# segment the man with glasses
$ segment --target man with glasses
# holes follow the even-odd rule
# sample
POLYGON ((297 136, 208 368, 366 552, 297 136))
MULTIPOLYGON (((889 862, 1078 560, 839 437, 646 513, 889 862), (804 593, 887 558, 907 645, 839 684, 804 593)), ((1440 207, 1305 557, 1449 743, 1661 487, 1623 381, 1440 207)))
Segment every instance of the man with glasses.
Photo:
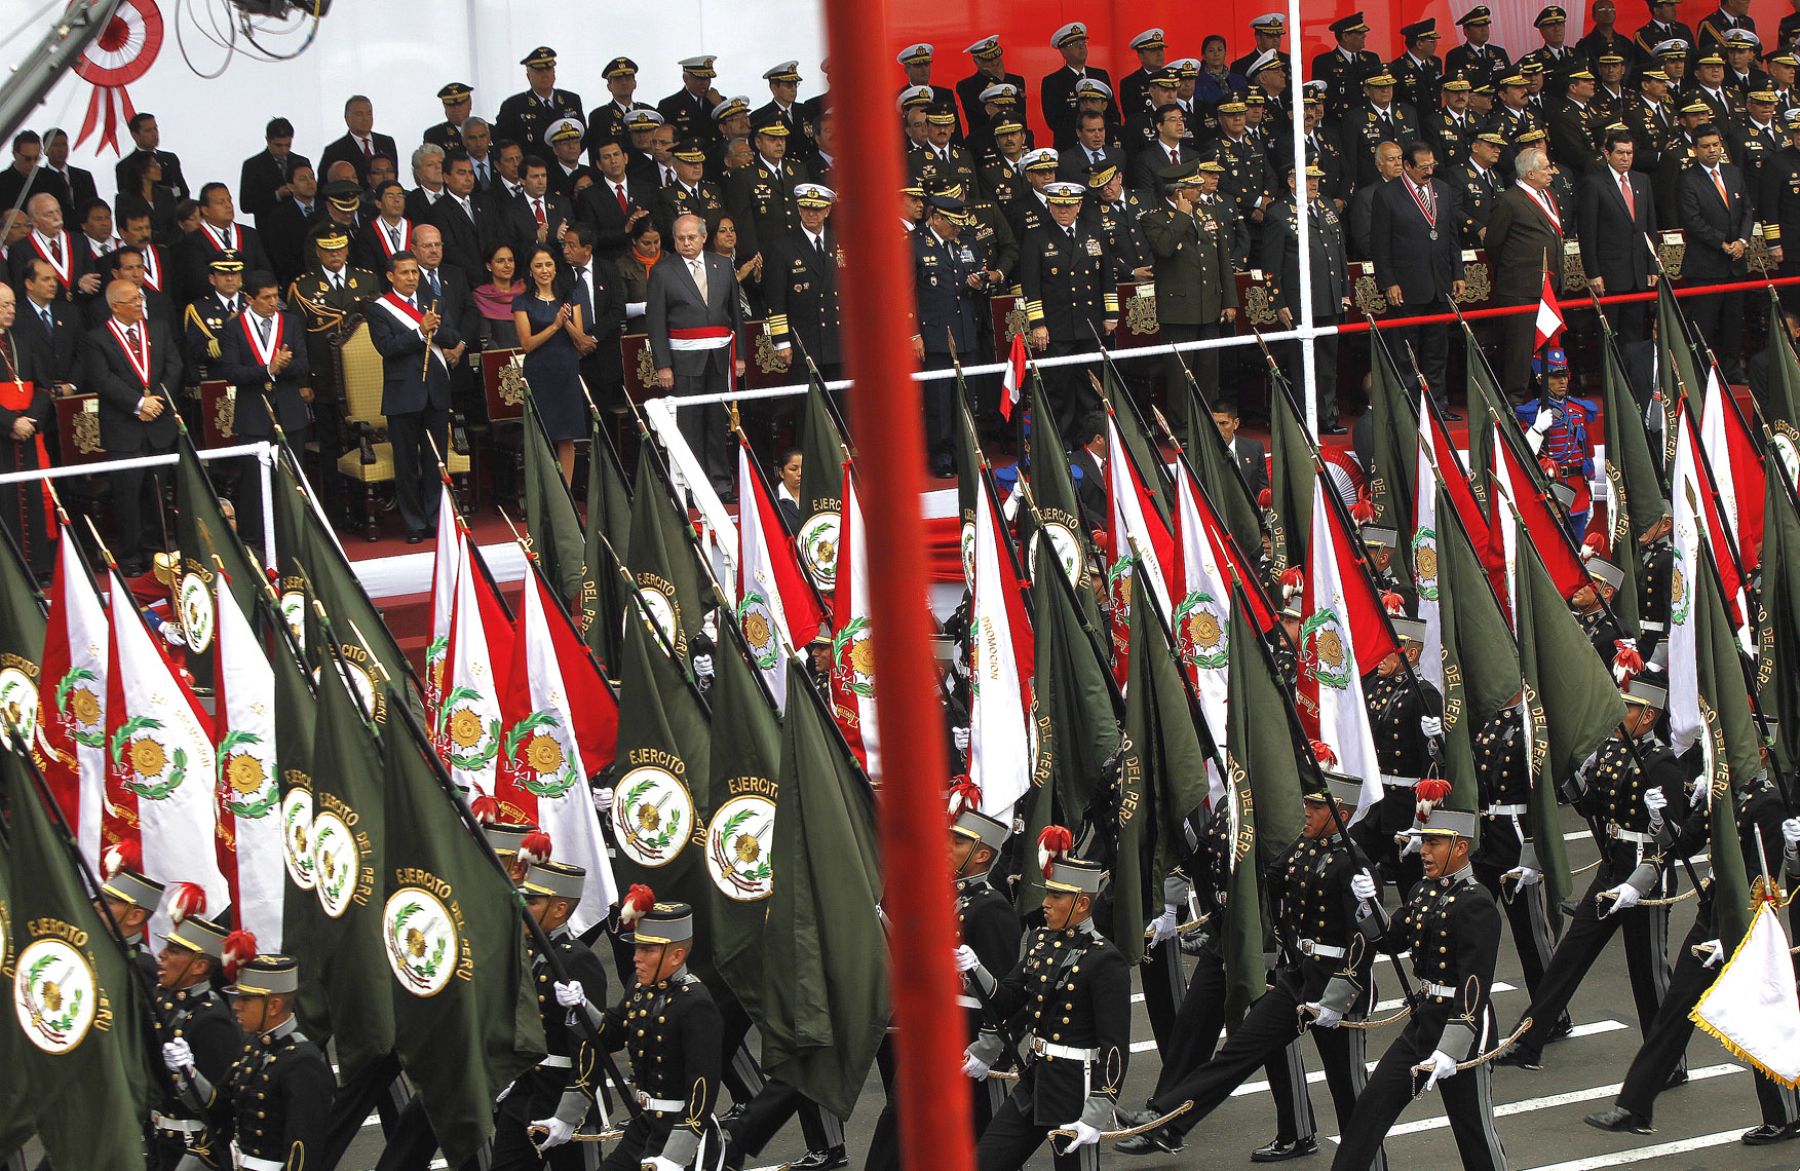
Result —
MULTIPOLYGON (((176 438, 171 394, 181 386, 182 358, 176 341, 162 324, 146 320, 143 290, 129 280, 113 280, 104 291, 113 316, 85 336, 82 349, 83 374, 81 386, 98 394, 101 441, 108 455, 114 458, 156 454, 172 450, 176 438)), ((112 473, 115 551, 127 577, 143 574, 151 551, 145 534, 160 532, 160 525, 150 523, 161 500, 160 487, 145 491, 145 468, 133 468, 112 473)))
MULTIPOLYGON (((1534 145, 1520 151, 1515 160, 1516 184, 1501 195, 1490 218, 1484 242, 1494 271, 1494 302, 1498 305, 1520 306, 1536 304, 1541 296, 1547 259, 1560 265, 1566 222, 1575 210, 1566 206, 1550 191, 1553 175, 1547 152, 1534 145)), ((1530 364, 1534 355, 1535 315, 1522 312, 1505 317, 1500 332, 1503 344, 1503 387, 1516 403, 1524 401, 1530 389, 1530 364)))
MULTIPOLYGON (((1460 298, 1464 291, 1463 266, 1455 192, 1444 182, 1433 177, 1437 160, 1430 144, 1415 140, 1403 149, 1402 174, 1375 192, 1371 212, 1370 245, 1377 283, 1398 318, 1450 313, 1450 298, 1460 298)), ((1409 341, 1417 358, 1419 372, 1441 404, 1446 404, 1445 376, 1449 342, 1449 324, 1407 326, 1391 331, 1391 344, 1398 355, 1409 341)), ((1461 418, 1454 412, 1446 411, 1447 418, 1461 418)))

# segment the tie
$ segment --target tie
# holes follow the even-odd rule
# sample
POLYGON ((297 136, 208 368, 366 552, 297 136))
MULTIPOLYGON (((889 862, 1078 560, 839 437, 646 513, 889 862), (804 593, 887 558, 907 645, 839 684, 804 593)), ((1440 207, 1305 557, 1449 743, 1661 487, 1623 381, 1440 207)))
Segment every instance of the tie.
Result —
POLYGON ((411 295, 407 295, 404 299, 408 307, 411 308, 417 309, 418 305, 416 304, 415 297, 411 295))
POLYGON ((398 228, 389 225, 386 230, 392 245, 397 250, 400 243, 398 228))
POLYGON ((138 329, 135 324, 127 327, 126 333, 127 341, 130 346, 134 351, 140 348, 138 329))
POLYGON ((481 187, 486 188, 489 182, 486 163, 484 161, 477 164, 475 168, 475 172, 479 183, 481 187))
MULTIPOLYGON (((577 287, 586 292, 589 290, 588 277, 588 268, 585 265, 576 267, 577 287)), ((591 305, 592 298, 590 293, 588 299, 591 305)))
POLYGON ((372 147, 368 138, 359 138, 362 147, 362 151, 366 162, 372 161, 372 147))
POLYGON ((53 334, 55 327, 54 318, 47 305, 39 308, 40 317, 42 318, 46 331, 53 334))
POLYGON ((307 219, 311 217, 312 213, 312 205, 308 204, 300 204, 298 205, 302 219, 307 219))
POLYGON ((435 299, 442 296, 442 288, 437 269, 429 270, 427 276, 435 299))
POLYGON ((708 286, 703 259, 696 258, 690 261, 690 269, 699 292, 703 301, 709 300, 708 286))
POLYGON ((622 214, 629 214, 628 202, 623 185, 615 185, 614 188, 618 204, 622 214))
POLYGON ((661 168, 662 180, 662 186, 668 186, 674 182, 674 176, 671 168, 665 166, 661 168))
POLYGON ((1168 151, 1170 164, 1179 164, 1179 152, 1177 148, 1172 148, 1168 151))
POLYGON ((1621 188, 1629 216, 1635 220, 1635 201, 1628 175, 1621 173, 1620 178, 1621 188))
POLYGON ((1715 187, 1723 203, 1729 208, 1730 199, 1722 179, 1720 169, 1714 168, 1710 173, 1715 187))
POLYGON ((547 222, 545 213, 541 199, 534 199, 533 202, 535 221, 540 226, 545 226, 547 222))
POLYGON ((60 237, 50 237, 50 247, 54 260, 60 264, 63 260, 60 237))
POLYGON ((270 333, 270 319, 258 316, 258 328, 261 344, 265 347, 268 345, 270 333))
POLYGON ((823 243, 822 234, 813 238, 814 247, 819 259, 824 262, 826 252, 823 243))

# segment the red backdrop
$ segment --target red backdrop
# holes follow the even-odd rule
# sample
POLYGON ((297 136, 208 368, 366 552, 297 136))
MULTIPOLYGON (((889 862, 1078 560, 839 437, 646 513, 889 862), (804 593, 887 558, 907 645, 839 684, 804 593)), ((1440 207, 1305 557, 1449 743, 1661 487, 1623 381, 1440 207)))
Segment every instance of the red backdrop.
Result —
MULTIPOLYGON (((1060 55, 1048 45, 1051 32, 1070 20, 1086 21, 1091 39, 1090 64, 1107 69, 1115 79, 1137 68, 1136 56, 1126 46, 1131 37, 1145 28, 1161 26, 1167 33, 1170 60, 1185 56, 1199 57, 1202 39, 1214 31, 1228 37, 1231 60, 1253 49, 1249 20, 1269 11, 1287 12, 1285 5, 1264 0, 1222 0, 1199 5, 1187 0, 1040 0, 1024 5, 1015 0, 963 0, 961 4, 917 5, 892 9, 891 52, 917 41, 932 42, 938 50, 933 82, 948 87, 973 71, 972 60, 961 50, 987 34, 1001 35, 1007 68, 1026 77, 1031 123, 1043 134, 1037 91, 1041 78, 1061 64, 1060 55)), ((1436 17, 1441 35, 1440 55, 1459 41, 1453 17, 1475 6, 1478 0, 1305 0, 1298 49, 1304 62, 1335 44, 1327 26, 1340 17, 1361 9, 1371 28, 1367 47, 1387 60, 1403 51, 1397 29, 1425 16, 1436 17)), ((1494 40, 1515 56, 1540 44, 1532 22, 1543 5, 1535 0, 1489 0, 1494 17, 1494 40)), ((1790 6, 1780 0, 1752 0, 1751 12, 1766 43, 1790 6)), ((1629 36, 1648 19, 1648 6, 1641 0, 1617 0, 1619 29, 1629 36)), ((1682 0, 1679 18, 1693 28, 1718 6, 1703 0, 1682 0)), ((1565 3, 1570 15, 1569 45, 1588 29, 1586 2, 1565 3)), ((1283 46, 1291 51, 1296 41, 1291 32, 1283 46)), ((902 82, 899 66, 894 66, 896 89, 902 82)))

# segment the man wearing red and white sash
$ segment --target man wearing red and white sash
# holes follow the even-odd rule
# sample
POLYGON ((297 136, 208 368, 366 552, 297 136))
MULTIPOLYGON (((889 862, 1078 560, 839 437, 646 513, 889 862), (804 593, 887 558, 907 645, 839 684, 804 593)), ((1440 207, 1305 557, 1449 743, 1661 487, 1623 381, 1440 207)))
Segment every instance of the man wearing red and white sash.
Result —
MULTIPOLYGON (((167 297, 171 294, 173 283, 169 250, 154 242, 154 231, 151 216, 147 208, 127 208, 119 218, 118 227, 123 248, 134 248, 140 253, 143 263, 143 284, 146 289, 167 297)), ((120 252, 114 252, 109 259, 116 269, 120 252)))
POLYGON ((269 259, 256 230, 235 221, 235 208, 229 188, 223 183, 213 182, 203 185, 197 198, 201 219, 200 226, 177 243, 172 251, 178 277, 175 292, 178 303, 188 303, 207 295, 211 262, 223 253, 233 252, 244 262, 245 270, 270 268, 269 259))
MULTIPOLYGON (((737 277, 729 259, 705 249, 707 230, 703 218, 684 214, 672 223, 675 254, 664 256, 651 270, 646 305, 647 330, 661 392, 686 395, 726 392, 744 374, 745 364, 736 351, 735 339, 742 322, 737 277)), ((678 412, 679 428, 716 489, 733 492, 733 470, 722 406, 711 405, 678 412)))
MULTIPOLYGON (((0 473, 43 468, 50 464, 40 432, 52 423, 52 382, 44 347, 32 331, 14 330, 19 300, 11 288, 0 283, 0 473)), ((53 527, 42 485, 26 483, 0 486, 0 520, 9 530, 29 568, 40 581, 45 580, 52 565, 50 533, 53 527)))
POLYGON ((391 292, 368 303, 369 339, 383 358, 384 381, 381 411, 387 418, 394 463, 397 503, 411 543, 419 543, 435 531, 440 495, 435 488, 435 460, 428 434, 441 454, 449 451, 450 350, 460 354, 461 341, 453 324, 441 318, 429 288, 421 286, 420 265, 412 252, 398 252, 385 265, 391 292))
POLYGON ((404 214, 407 191, 397 180, 387 180, 380 184, 375 194, 375 204, 378 214, 363 224, 356 237, 354 263, 378 274, 385 272, 389 258, 399 251, 415 251, 412 236, 414 225, 404 214))
MULTIPOLYGON (((83 387, 98 394, 101 441, 110 458, 162 453, 173 449, 175 434, 172 396, 181 385, 182 363, 179 347, 166 327, 146 319, 142 289, 129 280, 114 280, 104 291, 113 316, 83 339, 83 387)), ((142 573, 161 530, 152 510, 161 507, 160 479, 153 474, 146 485, 146 469, 130 469, 109 474, 115 524, 113 549, 128 577, 142 573)))
MULTIPOLYGON (((234 430, 243 440, 266 439, 274 435, 268 407, 296 452, 304 449, 311 421, 312 373, 305 337, 305 323, 292 311, 283 310, 279 283, 271 271, 261 270, 248 274, 242 287, 246 310, 226 328, 221 338, 221 356, 214 373, 234 387, 234 430)), ((242 460, 238 486, 239 515, 245 519, 243 531, 253 545, 260 541, 263 500, 256 460, 252 457, 242 460)))
POLYGON ((27 261, 40 258, 53 269, 57 277, 59 299, 85 301, 98 293, 103 280, 93 269, 92 259, 85 245, 64 228, 61 206, 54 195, 39 193, 28 200, 26 207, 32 230, 7 252, 10 280, 22 297, 27 261))

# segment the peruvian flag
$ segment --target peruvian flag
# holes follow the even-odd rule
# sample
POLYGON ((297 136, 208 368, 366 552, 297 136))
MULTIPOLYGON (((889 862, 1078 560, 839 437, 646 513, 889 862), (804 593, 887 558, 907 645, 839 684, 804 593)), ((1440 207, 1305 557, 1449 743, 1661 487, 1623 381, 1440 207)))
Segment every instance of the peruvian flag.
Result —
POLYGON ((497 775, 493 793, 505 820, 537 826, 550 836, 557 859, 586 868, 582 899, 572 918, 573 930, 580 933, 604 921, 618 894, 598 816, 588 789, 588 761, 610 762, 616 749, 618 710, 616 699, 567 615, 555 603, 534 560, 526 578, 503 707, 506 728, 503 765, 497 775))
MULTIPOLYGON (((1493 446, 1493 481, 1517 511, 1560 594, 1567 599, 1591 580, 1559 516, 1554 512, 1546 494, 1541 492, 1529 469, 1514 452, 1510 444, 1497 434, 1493 446)), ((1503 528, 1504 559, 1510 581, 1516 559, 1516 548, 1512 547, 1511 525, 1503 528)), ((1504 514, 1496 510, 1494 517, 1496 525, 1502 521, 1504 514)))
POLYGON ((204 890, 207 907, 223 908, 231 894, 216 859, 215 755, 210 722, 139 616, 131 592, 115 566, 111 583, 113 615, 107 672, 106 733, 106 809, 102 833, 107 843, 134 841, 140 846, 145 876, 163 883, 190 882, 204 890))
POLYGON ((971 692, 969 775, 981 793, 981 812, 1009 821, 1013 805, 1031 789, 1034 763, 1029 737, 1031 698, 1028 678, 1034 659, 1034 638, 1023 608, 1023 588, 1006 553, 991 480, 984 471, 979 484, 975 526, 975 576, 969 637, 971 692))
POLYGON ((1009 421, 1020 399, 1027 372, 1027 354, 1023 331, 1014 334, 1003 374, 1003 393, 1000 397, 999 408, 1002 417, 1009 421))
POLYGON ((75 833, 84 859, 97 870, 102 846, 102 814, 105 804, 105 708, 107 695, 109 630, 107 616, 65 520, 59 523, 60 539, 49 598, 45 643, 41 654, 35 737, 36 753, 55 799, 75 833))
POLYGON ((865 530, 857 489, 849 462, 844 463, 840 554, 832 609, 835 620, 832 648, 831 688, 833 716, 872 782, 879 783, 879 745, 876 721, 874 644, 870 636, 871 605, 869 596, 865 530))
POLYGON ((1715 366, 1708 373, 1700 423, 1699 443, 1713 472, 1721 506, 1746 572, 1758 566, 1763 539, 1766 479, 1763 458, 1734 399, 1715 366))
POLYGON ((776 507, 754 465, 753 456, 740 435, 738 457, 739 534, 737 615, 749 650, 780 710, 786 710, 787 661, 798 648, 808 646, 828 619, 821 599, 798 563, 793 541, 788 537, 776 507))
POLYGON ((1204 718, 1220 746, 1225 744, 1226 721, 1228 634, 1234 583, 1242 587, 1253 611, 1252 621, 1257 630, 1265 631, 1275 622, 1257 578, 1224 526, 1205 490, 1184 463, 1176 484, 1178 530, 1174 553, 1174 578, 1182 598, 1170 618, 1177 653, 1197 689, 1204 718))
POLYGON ((1553 342, 1564 328, 1564 320, 1558 306, 1555 292, 1548 269, 1544 273, 1539 306, 1536 311, 1534 349, 1540 349, 1553 342))
MULTIPOLYGON (((1470 477, 1439 410, 1428 394, 1420 393, 1420 434, 1421 460, 1429 457, 1437 470, 1436 478, 1442 481, 1464 529, 1483 564, 1499 599, 1506 599, 1506 566, 1494 530, 1501 527, 1497 521, 1491 524, 1476 498, 1470 477)), ((1421 472, 1417 488, 1419 493, 1436 492, 1421 472)), ((1504 442, 1496 435, 1495 444, 1504 442)))
POLYGON ((443 694, 445 661, 448 645, 458 569, 462 561, 463 539, 459 515, 448 484, 440 487, 441 496, 433 567, 431 609, 432 619, 431 638, 426 651, 425 700, 428 716, 434 721, 443 694))
POLYGON ((463 544, 456 582, 444 675, 444 686, 436 724, 436 746, 454 781, 473 795, 492 795, 497 761, 501 746, 500 667, 512 662, 513 624, 493 586, 477 551, 468 545, 466 532, 457 534, 463 544))
POLYGON ((215 576, 217 628, 215 643, 215 729, 217 733, 218 863, 231 892, 234 929, 253 932, 262 951, 280 951, 286 870, 275 718, 275 675, 250 623, 229 591, 227 577, 222 571, 215 576))
MULTIPOLYGON (((1114 646, 1128 652, 1130 617, 1130 590, 1136 587, 1140 568, 1164 615, 1172 615, 1171 580, 1165 567, 1173 565, 1174 537, 1157 512, 1121 438, 1115 418, 1109 410, 1107 421, 1108 450, 1107 459, 1109 510, 1112 521, 1108 534, 1108 592, 1112 597, 1111 618, 1114 646)), ((1127 673, 1127 653, 1115 654, 1115 676, 1122 685, 1127 673)))
POLYGON ((1301 669, 1299 674, 1300 714, 1309 737, 1326 742, 1337 756, 1339 771, 1362 780, 1362 791, 1352 823, 1364 816, 1371 805, 1382 799, 1381 775, 1360 678, 1398 648, 1371 579, 1338 509, 1325 499, 1323 477, 1315 478, 1308 564, 1302 595, 1301 669))
POLYGON ((1742 639, 1746 608, 1742 581, 1730 553, 1727 536, 1729 523, 1718 487, 1702 455, 1702 429, 1693 417, 1691 399, 1685 396, 1677 403, 1675 464, 1671 484, 1672 523, 1671 610, 1668 634, 1669 716, 1671 746, 1679 755, 1701 739, 1704 725, 1699 705, 1695 619, 1691 604, 1696 576, 1703 571, 1702 543, 1709 545, 1730 620, 1742 639))

